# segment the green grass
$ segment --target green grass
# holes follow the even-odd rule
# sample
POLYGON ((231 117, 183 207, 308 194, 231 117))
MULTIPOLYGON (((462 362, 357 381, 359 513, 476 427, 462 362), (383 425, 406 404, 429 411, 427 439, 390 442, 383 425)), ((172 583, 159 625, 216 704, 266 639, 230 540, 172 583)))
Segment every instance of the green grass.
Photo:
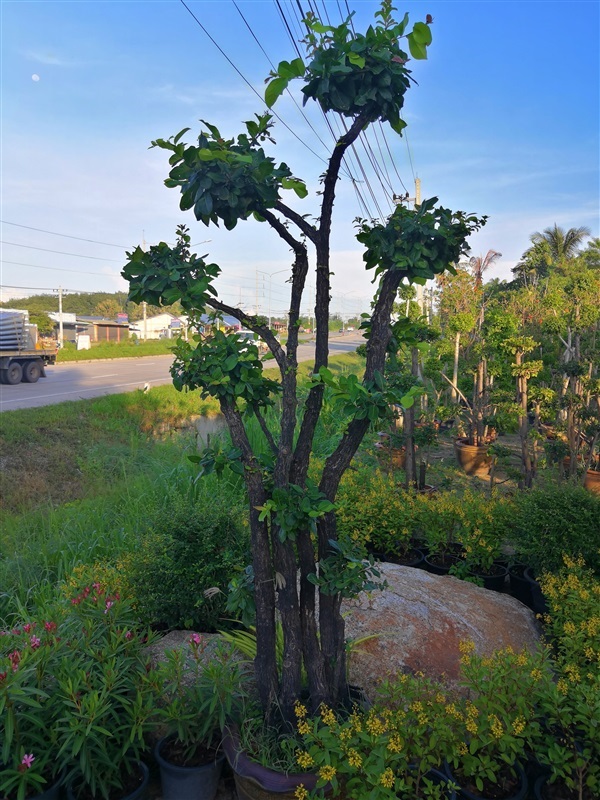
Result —
MULTIPOLYGON (((2 522, 0 529, 0 619, 22 606, 30 605, 50 596, 57 581, 65 579, 76 565, 105 560, 113 562, 121 552, 137 547, 155 511, 176 495, 189 493, 195 469, 186 457, 197 450, 197 442, 189 421, 195 416, 217 413, 214 401, 201 401, 197 392, 178 392, 171 386, 161 386, 145 394, 139 391, 4 413, 0 417, 0 487, 2 522)), ((364 362, 354 354, 336 357, 330 365, 333 373, 360 371, 364 362)), ((208 476, 211 493, 233 492, 231 502, 240 502, 240 490, 217 483, 214 476, 208 476)), ((299 366, 300 379, 308 375, 313 366, 308 361, 299 366)), ((256 424, 249 432, 257 444, 263 437, 256 424)), ((328 413, 327 437, 333 434, 333 420, 328 413)))
POLYGON ((57 362, 86 361, 90 360, 163 355, 170 354, 176 340, 162 339, 142 341, 129 339, 123 342, 107 342, 93 343, 90 350, 77 350, 73 343, 68 342, 58 351, 57 362))
POLYGON ((116 479, 117 465, 126 460, 132 474, 141 469, 142 456, 160 438, 170 435, 190 422, 193 417, 218 413, 218 405, 212 401, 202 401, 197 393, 179 392, 168 385, 154 388, 148 393, 134 392, 22 410, 4 412, 0 418, 0 511, 13 513, 47 505, 51 507, 97 494, 116 479))

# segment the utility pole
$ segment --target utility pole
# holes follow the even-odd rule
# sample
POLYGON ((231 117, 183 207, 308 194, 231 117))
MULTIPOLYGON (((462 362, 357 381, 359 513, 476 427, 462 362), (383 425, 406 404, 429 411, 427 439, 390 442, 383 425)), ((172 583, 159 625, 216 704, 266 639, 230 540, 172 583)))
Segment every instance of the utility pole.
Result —
POLYGON ((145 342, 147 339, 147 302, 143 300, 142 304, 143 318, 143 338, 145 342))
POLYGON ((62 288, 60 285, 58 288, 59 312, 59 339, 60 347, 64 346, 63 345, 63 316, 62 293, 62 288))

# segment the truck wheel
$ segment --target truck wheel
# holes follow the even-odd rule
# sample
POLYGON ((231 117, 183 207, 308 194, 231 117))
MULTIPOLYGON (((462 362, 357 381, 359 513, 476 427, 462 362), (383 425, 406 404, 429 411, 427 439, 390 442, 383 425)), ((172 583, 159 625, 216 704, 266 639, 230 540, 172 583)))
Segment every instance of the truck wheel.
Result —
POLYGON ((3 382, 9 385, 14 385, 22 381, 23 371, 21 364, 17 362, 12 362, 4 371, 3 377, 5 378, 3 382))
POLYGON ((42 366, 40 361, 29 361, 24 365, 23 372, 22 381, 30 383, 36 383, 42 375, 42 366))

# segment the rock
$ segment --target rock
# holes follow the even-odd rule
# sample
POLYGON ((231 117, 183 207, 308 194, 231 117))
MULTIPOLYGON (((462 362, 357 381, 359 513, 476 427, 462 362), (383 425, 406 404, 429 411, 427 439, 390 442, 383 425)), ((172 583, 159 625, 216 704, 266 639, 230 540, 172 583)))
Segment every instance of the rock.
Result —
POLYGON ((353 640, 376 635, 358 644, 349 659, 349 678, 351 683, 361 686, 369 698, 373 697, 375 685, 384 677, 421 671, 430 677, 442 680, 449 685, 455 685, 459 676, 459 641, 473 640, 476 654, 486 655, 510 645, 517 652, 522 650, 535 651, 540 645, 540 630, 532 612, 518 601, 507 595, 487 590, 449 576, 436 576, 421 570, 383 562, 380 566, 381 576, 389 585, 385 590, 362 594, 354 600, 344 602, 342 609, 346 624, 346 639, 353 640))

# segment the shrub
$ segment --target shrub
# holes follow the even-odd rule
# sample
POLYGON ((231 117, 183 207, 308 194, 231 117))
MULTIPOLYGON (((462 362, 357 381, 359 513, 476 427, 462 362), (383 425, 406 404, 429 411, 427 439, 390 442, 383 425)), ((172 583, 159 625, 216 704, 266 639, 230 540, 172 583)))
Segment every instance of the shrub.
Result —
POLYGON ((510 526, 510 538, 519 556, 540 574, 544 571, 557 572, 563 567, 563 552, 574 558, 582 557, 590 568, 600 574, 600 545, 598 536, 600 515, 600 499, 577 485, 564 484, 546 489, 537 489, 516 495, 514 513, 510 526))
POLYGON ((213 631, 223 626, 222 618, 225 611, 227 585, 236 568, 248 562, 249 535, 242 505, 225 493, 210 498, 202 497, 193 505, 185 498, 177 496, 151 521, 148 533, 141 539, 139 547, 122 557, 120 568, 125 572, 126 593, 131 596, 135 608, 143 620, 155 626, 213 631))
POLYGON ((398 488, 395 476, 377 471, 364 470, 359 472, 347 473, 344 477, 338 497, 337 525, 339 537, 349 539, 365 545, 368 549, 384 553, 401 555, 409 549, 411 535, 415 521, 415 498, 398 488))

